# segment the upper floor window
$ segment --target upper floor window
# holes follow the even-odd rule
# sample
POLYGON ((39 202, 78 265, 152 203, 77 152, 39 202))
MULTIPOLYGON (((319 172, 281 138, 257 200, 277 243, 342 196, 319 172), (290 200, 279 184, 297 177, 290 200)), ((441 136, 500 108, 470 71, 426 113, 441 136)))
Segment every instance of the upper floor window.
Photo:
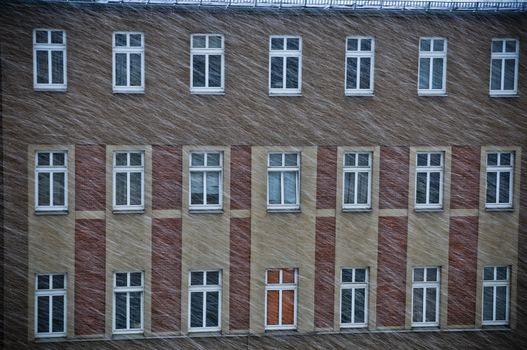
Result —
POLYGON ((268 153, 268 209, 297 209, 300 207, 299 202, 300 155, 300 154, 295 152, 284 152, 280 153, 268 153))
POLYGON ((189 295, 189 331, 219 331, 221 327, 221 271, 194 271, 190 272, 189 295))
POLYGON ((514 156, 513 152, 492 152, 487 154, 486 183, 486 208, 511 208, 512 206, 514 156))
POLYGON ((493 39, 492 42, 491 61, 490 74, 490 96, 517 95, 518 64, 519 60, 519 41, 515 39, 493 39))
POLYGON ((348 37, 346 47, 346 72, 345 91, 346 95, 373 95, 374 64, 374 39, 370 37, 348 37))
POLYGON ((190 173, 190 209, 222 209, 222 190, 223 154, 220 152, 192 152, 190 156, 190 165, 189 169, 190 173))
POLYGON ((269 94, 301 94, 302 71, 302 39, 298 36, 270 36, 270 43, 269 76, 269 94))
POLYGON ((265 300, 266 315, 265 322, 265 329, 271 330, 276 329, 295 329, 297 318, 297 295, 298 273, 298 269, 268 269, 266 273, 265 300))
POLYGON ((344 209, 367 209, 371 207, 371 194, 372 160, 371 162, 372 154, 369 152, 356 152, 352 153, 346 153, 344 156, 344 165, 343 169, 344 175, 344 183, 343 206, 344 209))
POLYGON ((140 151, 119 151, 114 153, 113 180, 113 206, 114 210, 144 210, 144 152, 140 151))
POLYGON ((67 151, 38 151, 36 154, 35 179, 36 177, 35 196, 35 209, 38 211, 64 211, 68 209, 67 202, 67 151))
POLYGON ((224 90, 224 36, 217 34, 192 34, 191 39, 191 92, 200 93, 222 93, 224 90))
POLYGON ((413 275, 412 298, 412 326, 438 326, 439 322, 439 308, 440 286, 440 269, 437 267, 429 267, 427 268, 413 268, 413 275))
POLYGON ((510 270, 509 266, 492 266, 484 268, 483 285, 482 325, 504 325, 508 324, 509 316, 509 292, 510 270))
POLYGON ((35 337, 62 337, 66 336, 66 317, 67 313, 66 304, 66 274, 40 274, 36 276, 35 303, 35 337))
POLYGON ((64 30, 44 29, 35 29, 33 32, 33 44, 34 88, 37 90, 59 90, 63 91, 67 88, 66 71, 66 34, 64 30))
POLYGON ((342 269, 341 280, 341 327, 367 327, 368 290, 368 270, 365 268, 347 268, 342 269))
POLYGON ((141 333, 143 329, 144 289, 144 278, 142 272, 119 272, 114 274, 114 284, 113 288, 114 292, 113 309, 113 333, 141 333))
POLYGON ((443 178, 444 154, 441 152, 420 152, 415 156, 417 157, 416 172, 416 183, 415 194, 416 192, 415 205, 415 209, 438 209, 442 208, 443 193, 443 178))
POLYGON ((421 95, 442 94, 446 94, 446 74, 447 52, 447 40, 444 38, 421 38, 419 48, 419 71, 418 94, 421 95))
POLYGON ((144 38, 143 33, 131 32, 114 32, 113 37, 113 92, 133 93, 144 92, 144 38))

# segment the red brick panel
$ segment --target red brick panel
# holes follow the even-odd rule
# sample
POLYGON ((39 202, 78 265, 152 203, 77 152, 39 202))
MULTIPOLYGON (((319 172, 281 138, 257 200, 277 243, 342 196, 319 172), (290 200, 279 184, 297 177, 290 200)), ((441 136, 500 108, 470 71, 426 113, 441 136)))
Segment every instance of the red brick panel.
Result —
POLYGON ((182 195, 182 151, 181 146, 161 146, 157 145, 153 146, 152 165, 152 205, 154 210, 181 209, 182 195))
POLYGON ((480 148, 472 146, 453 146, 452 151, 451 191, 451 209, 477 209, 479 206, 479 193, 480 171, 480 148))
POLYGON ((152 292, 151 319, 153 332, 164 332, 177 331, 181 329, 181 255, 182 238, 181 229, 182 226, 180 218, 166 218, 162 219, 154 219, 152 226, 152 277, 151 281, 152 292))
POLYGON ((244 145, 231 146, 231 186, 230 191, 231 197, 231 201, 230 205, 231 209, 250 209, 251 203, 251 147, 244 145))
POLYGON ((106 250, 105 221, 101 219, 81 219, 76 221, 75 226, 75 313, 75 322, 74 327, 75 335, 96 335, 105 333, 105 296, 106 264, 105 260, 106 254, 106 250))
POLYGON ((406 285, 407 243, 407 237, 408 217, 379 217, 378 261, 377 314, 377 327, 404 327, 405 321, 406 285))
POLYGON ((475 216, 471 217, 450 217, 449 253, 448 294, 448 325, 474 325, 475 321, 475 314, 477 267, 478 217, 475 216))
POLYGON ((230 227, 230 271, 229 286, 230 293, 229 300, 230 330, 248 330, 250 319, 250 268, 251 246, 251 218, 231 218, 230 227))
POLYGON ((337 176, 337 147, 331 146, 319 146, 317 156, 317 194, 316 201, 317 209, 332 209, 336 208, 336 198, 337 176))
POLYGON ((106 149, 104 145, 77 145, 75 148, 75 206, 77 211, 98 211, 105 210, 106 192, 106 149))
POLYGON ((381 147, 380 162, 380 182, 379 205, 380 209, 404 209, 408 208, 408 192, 409 170, 409 147, 381 147))
POLYGON ((320 328, 333 328, 334 307, 335 261, 335 235, 336 221, 335 217, 316 217, 316 237, 315 260, 315 327, 320 328))

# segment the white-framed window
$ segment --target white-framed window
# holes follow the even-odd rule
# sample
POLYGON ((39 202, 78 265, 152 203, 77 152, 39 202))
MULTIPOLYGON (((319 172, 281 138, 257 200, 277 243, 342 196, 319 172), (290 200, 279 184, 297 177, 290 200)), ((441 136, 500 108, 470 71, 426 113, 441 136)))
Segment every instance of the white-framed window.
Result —
POLYGON ((418 95, 442 95, 446 93, 446 77, 447 55, 447 38, 420 38, 419 47, 418 88, 418 95))
POLYGON ((490 83, 489 92, 491 96, 496 96, 517 95, 518 66, 519 62, 519 41, 515 39, 507 38, 492 39, 490 74, 490 83))
POLYGON ((113 333, 143 333, 144 311, 144 276, 143 272, 114 272, 113 315, 113 333))
POLYGON ((298 36, 270 36, 269 78, 269 94, 300 94, 302 81, 302 38, 298 36))
POLYGON ((145 78, 144 57, 145 50, 144 47, 144 37, 143 33, 137 32, 113 32, 113 92, 124 93, 143 93, 145 86, 144 82, 145 78))
POLYGON ((418 152, 416 155, 416 175, 415 198, 415 209, 442 209, 443 193, 444 152, 418 152))
POLYGON ((286 268, 282 269, 270 269, 266 271, 265 300, 265 330, 275 330, 296 329, 297 321, 297 298, 298 270, 291 268, 286 268))
POLYGON ((67 166, 67 151, 37 151, 35 159, 35 211, 64 211, 68 209, 67 180, 68 169, 67 166))
POLYGON ((344 154, 343 179, 343 209, 367 209, 371 208, 372 164, 372 152, 351 152, 344 154))
POLYGON ((486 208, 512 208, 513 190, 514 152, 489 152, 487 155, 486 178, 486 208))
POLYGON ((144 151, 116 151, 113 155, 113 210, 144 210, 144 151))
POLYGON ((35 29, 33 32, 33 64, 34 90, 55 90, 64 91, 67 87, 66 34, 64 30, 52 29, 35 29))
POLYGON ((221 271, 217 270, 209 270, 207 271, 191 271, 189 278, 189 331, 196 331, 200 332, 207 331, 219 331, 221 328, 221 296, 222 280, 221 271))
POLYGON ((509 292, 510 270, 510 266, 489 266, 484 268, 482 306, 482 325, 507 325, 509 321, 509 292))
POLYGON ((368 268, 343 268, 341 271, 341 293, 340 297, 341 313, 341 328, 352 328, 367 327, 368 319, 368 268))
POLYGON ((300 153, 296 152, 272 152, 268 154, 268 209, 279 209, 290 210, 299 209, 300 167, 300 153))
POLYGON ((345 70, 346 74, 345 85, 345 95, 373 95, 374 87, 374 38, 370 37, 348 37, 346 43, 346 55, 345 70))
POLYGON ((220 34, 191 34, 191 70, 190 74, 191 86, 191 92, 196 93, 220 93, 224 92, 224 37, 220 34))
POLYGON ((190 183, 189 198, 189 208, 199 210, 217 210, 222 209, 223 171, 223 156, 222 152, 203 152, 198 151, 191 152, 189 169, 190 175, 189 179, 190 183))
POLYGON ((65 337, 67 332, 66 322, 67 318, 67 283, 66 274, 63 273, 59 274, 36 274, 35 302, 35 337, 65 337))
POLYGON ((413 269, 412 302, 412 327, 431 326, 439 326, 439 312, 440 290, 440 267, 419 267, 413 269))

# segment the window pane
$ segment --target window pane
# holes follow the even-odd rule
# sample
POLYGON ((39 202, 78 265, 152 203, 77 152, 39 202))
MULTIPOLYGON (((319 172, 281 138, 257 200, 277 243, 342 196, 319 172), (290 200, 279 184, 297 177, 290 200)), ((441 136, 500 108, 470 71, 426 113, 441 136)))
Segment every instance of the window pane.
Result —
POLYGON ((510 178, 510 172, 500 172, 499 175, 500 184, 499 203, 509 203, 510 197, 509 199, 510 193, 509 194, 510 178))
POLYGON ((347 40, 347 50, 350 51, 357 51, 358 49, 358 39, 355 39, 351 38, 347 40))
MULTIPOLYGON (((61 166, 65 165, 65 154, 63 153, 53 153, 52 160, 53 158, 53 165, 56 166, 61 166)), ((503 155, 502 158, 503 160, 503 155)))
POLYGON ((290 325, 294 324, 294 291, 292 290, 286 290, 282 291, 282 324, 285 325, 290 325))
POLYGON ((357 87, 357 60, 359 60, 355 57, 349 57, 348 59, 347 57, 346 88, 349 89, 356 89, 357 87))
POLYGON ((511 165, 511 153, 501 153, 500 156, 500 165, 504 166, 507 165, 511 165))
POLYGON ((280 279, 279 281, 280 275, 280 270, 276 269, 272 269, 274 270, 267 270, 267 283, 269 284, 273 284, 280 283, 280 279))
POLYGON ((130 292, 130 311, 129 309, 130 317, 130 328, 134 328, 137 329, 141 328, 141 316, 142 312, 141 303, 141 296, 142 292, 130 292))
POLYGON ((221 48, 222 46, 222 37, 220 36, 216 36, 209 36, 209 48, 221 48))
POLYGON ((130 273, 130 286, 141 286, 142 284, 142 273, 138 272, 133 272, 135 273, 130 273))
POLYGON ((45 84, 49 83, 48 62, 48 51, 38 50, 36 51, 37 79, 37 83, 41 84, 45 84))
POLYGON ((55 84, 63 84, 64 82, 64 52, 62 51, 51 51, 52 65, 52 83, 55 84))
POLYGON ((116 166, 128 166, 127 153, 116 153, 116 166))
POLYGON ((276 153, 274 154, 269 154, 269 165, 272 166, 282 166, 282 154, 280 153, 276 153))
POLYGON ((484 270, 484 280, 494 280, 494 267, 485 267, 484 270))
POLYGON ((343 269, 342 272, 342 282, 346 283, 347 282, 353 282, 353 269, 343 269))
POLYGON ((350 154, 346 154, 345 157, 345 166, 355 166, 355 159, 356 155, 352 153, 350 154))
POLYGON ((115 46, 126 46, 127 44, 127 35, 125 34, 115 34, 115 46))
POLYGON ((496 320, 506 320, 507 296, 507 287, 503 286, 499 286, 497 287, 496 288, 496 320))
POLYGON ((436 297, 437 289, 435 288, 427 288, 426 291, 426 322, 435 322, 436 320, 436 297))
POLYGON ((50 276, 48 275, 39 275, 37 278, 37 289, 49 289, 50 287, 50 276))
POLYGON ((48 43, 48 31, 36 31, 36 43, 48 43))
POLYGON ((219 271, 208 271, 206 275, 206 284, 209 285, 218 285, 219 283, 219 271))
POLYGON ((420 60, 419 75, 419 89, 428 89, 430 88, 429 84, 430 66, 430 59, 428 58, 421 58, 420 60))
POLYGON ((140 34, 130 34, 130 46, 133 47, 140 47, 142 46, 141 39, 142 35, 140 34))
POLYGON ((39 166, 45 166, 50 165, 50 153, 46 152, 39 152, 37 156, 37 161, 39 166))
POLYGON ((430 176, 430 182, 429 191, 430 189, 429 198, 429 203, 434 204, 439 204, 440 198, 440 183, 441 179, 440 174, 439 172, 431 172, 429 176, 430 176))
POLYGON ((130 153, 130 165, 133 166, 141 166, 142 164, 142 153, 130 153))
POLYGON ((369 154, 367 153, 362 153, 358 155, 358 166, 369 166, 369 154))
POLYGON ((359 288, 355 289, 355 302, 354 319, 354 323, 364 323, 365 321, 365 288, 359 288))
POLYGON ((204 204, 203 194, 203 190, 204 172, 191 172, 191 204, 193 205, 198 204, 196 205, 204 204))
POLYGON ((436 268, 427 268, 426 275, 426 280, 431 282, 433 281, 437 281, 437 275, 438 269, 436 268))
POLYGON ((299 59, 296 57, 287 57, 286 60, 286 65, 287 63, 286 70, 287 70, 286 75, 286 88, 298 88, 299 72, 299 59))
POLYGON ((351 311, 352 293, 352 289, 344 289, 342 290, 341 311, 341 323, 351 323, 351 311))
POLYGON ((284 204, 297 204, 297 172, 295 171, 288 171, 283 173, 284 179, 284 204))
POLYGON ((281 57, 271 57, 271 88, 283 88, 283 69, 284 59, 281 57))
POLYGON ((506 41, 505 50, 507 52, 516 52, 516 41, 514 40, 508 40, 506 41))
POLYGON ((127 293, 115 293, 115 325, 116 329, 126 329, 127 327, 126 312, 126 305, 127 293))
POLYGON ((430 165, 433 166, 441 166, 441 154, 437 153, 432 153, 434 154, 430 154, 430 165))
POLYGON ((422 268, 418 268, 414 269, 414 275, 413 280, 417 282, 424 281, 424 269, 422 268))
POLYGON ((206 37, 202 35, 194 35, 192 38, 192 47, 195 48, 205 48, 206 46, 206 37))
POLYGON ((295 283, 295 270, 293 269, 282 269, 282 283, 295 283))
POLYGON ((483 320, 485 321, 489 320, 493 320, 493 287, 484 287, 483 294, 483 320))
POLYGON ((49 332, 49 307, 50 297, 46 296, 39 296, 37 299, 37 313, 38 311, 37 320, 37 332, 41 333, 44 332, 46 333, 49 332))
POLYGON ((219 326, 219 292, 207 292, 206 295, 206 327, 214 327, 219 326))
POLYGON ((201 271, 197 271, 195 272, 191 272, 191 285, 204 285, 203 272, 201 271))
POLYGON ((117 273, 116 276, 116 285, 117 287, 121 287, 128 286, 128 282, 127 280, 128 274, 126 273, 117 273))
POLYGON ((361 51, 371 51, 371 39, 362 39, 361 42, 361 51))
POLYGON ((430 51, 431 47, 431 40, 429 39, 421 39, 420 42, 420 51, 430 51))
POLYGON ((414 288, 413 291, 413 322, 423 322, 423 288, 414 288))
POLYGON ((502 60, 500 59, 493 59, 491 65, 491 90, 501 90, 501 78, 502 60))
POLYGON ((116 173, 116 182, 115 186, 116 190, 116 196, 115 201, 116 205, 127 205, 127 173, 116 173))
POLYGON ((486 199, 486 203, 496 203, 497 201, 497 196, 496 189, 497 191, 496 185, 497 181, 497 172, 487 172, 487 188, 486 199))
POLYGON ((366 270, 361 268, 362 269, 355 269, 355 282, 365 282, 366 280, 366 270))
POLYGON ((436 51, 443 51, 444 49, 444 40, 437 40, 437 39, 433 41, 433 50, 436 51))
POLYGON ((142 69, 141 54, 137 53, 131 53, 130 56, 130 86, 141 86, 141 75, 142 69))
POLYGON ((515 72, 516 60, 514 59, 507 59, 505 60, 504 83, 504 89, 507 90, 514 90, 514 82, 515 72))
POLYGON ((367 204, 368 202, 368 182, 369 174, 366 172, 360 172, 356 175, 358 175, 357 194, 357 204, 367 204))
POLYGON ((419 204, 425 204, 426 202, 426 189, 427 173, 425 173, 419 172, 421 173, 417 173, 417 178, 416 199, 416 203, 419 204))
POLYGON ((190 300, 191 305, 190 316, 191 320, 190 325, 192 327, 203 327, 203 292, 190 292, 191 297, 190 300))
POLYGON ((428 164, 428 154, 422 153, 421 154, 417 154, 417 166, 427 166, 428 164))
POLYGON ((206 203, 209 204, 219 204, 219 197, 220 189, 219 191, 220 183, 220 172, 207 172, 206 174, 207 178, 206 203))
POLYGON ((64 296, 53 296, 52 299, 52 332, 64 332, 64 296))
POLYGON ((53 173, 53 205, 56 206, 64 206, 65 204, 65 173, 53 173))
POLYGON ((221 56, 219 55, 209 55, 209 82, 208 80, 209 87, 221 87, 221 56))
POLYGON ((507 280, 507 267, 497 267, 497 274, 496 279, 499 280, 507 280))
POLYGON ((130 205, 142 205, 141 191, 142 185, 142 174, 139 172, 134 172, 130 173, 130 205))
POLYGON ((284 38, 272 38, 271 41, 271 49, 274 50, 283 50, 284 48, 284 38))
POLYGON ((126 86, 127 84, 127 55, 124 53, 116 53, 115 56, 115 80, 116 86, 126 86))
POLYGON ((297 38, 288 38, 287 41, 287 50, 299 50, 299 39, 297 38))
POLYGON ((38 205, 41 206, 49 206, 50 204, 50 173, 44 173, 40 172, 42 173, 38 173, 38 205))
POLYGON ((492 52, 502 52, 503 48, 502 50, 503 45, 503 41, 499 40, 494 40, 496 41, 492 41, 492 52))
POLYGON ((64 287, 64 275, 54 275, 52 281, 52 288, 55 289, 63 289, 64 287))
POLYGON ((203 158, 206 156, 202 153, 192 153, 191 160, 191 165, 194 166, 204 166, 205 162, 204 164, 205 159, 203 158))
POLYGON ((269 325, 277 325, 279 322, 279 291, 273 290, 269 290, 271 291, 267 291, 267 298, 266 303, 267 301, 267 307, 266 324, 269 325))
POLYGON ((219 166, 220 164, 220 154, 218 153, 211 153, 207 154, 207 165, 210 166, 219 166))
POLYGON ((268 195, 269 199, 269 204, 281 204, 281 183, 280 185, 281 173, 279 172, 269 172, 269 191, 268 195))
POLYGON ((443 87, 443 58, 434 58, 433 61, 433 67, 432 88, 434 89, 442 89, 443 87))
POLYGON ((350 173, 345 173, 344 186, 344 203, 347 204, 355 204, 355 197, 354 199, 355 191, 354 187, 355 185, 355 173, 353 172, 348 172, 350 173))
POLYGON ((360 89, 369 89, 370 87, 370 70, 371 60, 370 58, 366 58, 362 57, 360 61, 360 89))
POLYGON ((196 87, 205 87, 205 60, 206 56, 204 55, 193 55, 193 86, 196 87))
POLYGON ((497 165, 498 155, 497 153, 489 153, 487 156, 487 165, 497 165))

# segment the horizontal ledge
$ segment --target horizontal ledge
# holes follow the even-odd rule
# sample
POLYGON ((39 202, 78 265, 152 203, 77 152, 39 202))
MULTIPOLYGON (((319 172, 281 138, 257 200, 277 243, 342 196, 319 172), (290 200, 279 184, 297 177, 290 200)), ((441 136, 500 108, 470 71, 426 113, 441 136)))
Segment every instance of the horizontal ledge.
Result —
POLYGON ((188 212, 190 214, 224 214, 224 210, 222 209, 189 209, 188 212))
POLYGON ((117 215, 126 214, 144 214, 145 212, 145 210, 121 210, 115 209, 111 211, 113 212, 112 213, 117 215))
POLYGON ((485 211, 488 212, 513 212, 516 210, 512 207, 510 208, 485 208, 485 211))
POLYGON ((428 212, 437 213, 441 213, 445 211, 444 208, 414 208, 414 212, 417 213, 424 213, 428 212))
POLYGON ((40 216, 44 216, 48 215, 53 216, 67 215, 69 214, 69 210, 35 210, 35 215, 40 216))
POLYGON ((373 209, 371 208, 343 208, 342 211, 344 213, 368 213, 373 211, 373 209))
POLYGON ((285 214, 292 213, 301 213, 301 209, 299 208, 297 209, 267 209, 267 213, 275 213, 279 214, 281 213, 285 214))

